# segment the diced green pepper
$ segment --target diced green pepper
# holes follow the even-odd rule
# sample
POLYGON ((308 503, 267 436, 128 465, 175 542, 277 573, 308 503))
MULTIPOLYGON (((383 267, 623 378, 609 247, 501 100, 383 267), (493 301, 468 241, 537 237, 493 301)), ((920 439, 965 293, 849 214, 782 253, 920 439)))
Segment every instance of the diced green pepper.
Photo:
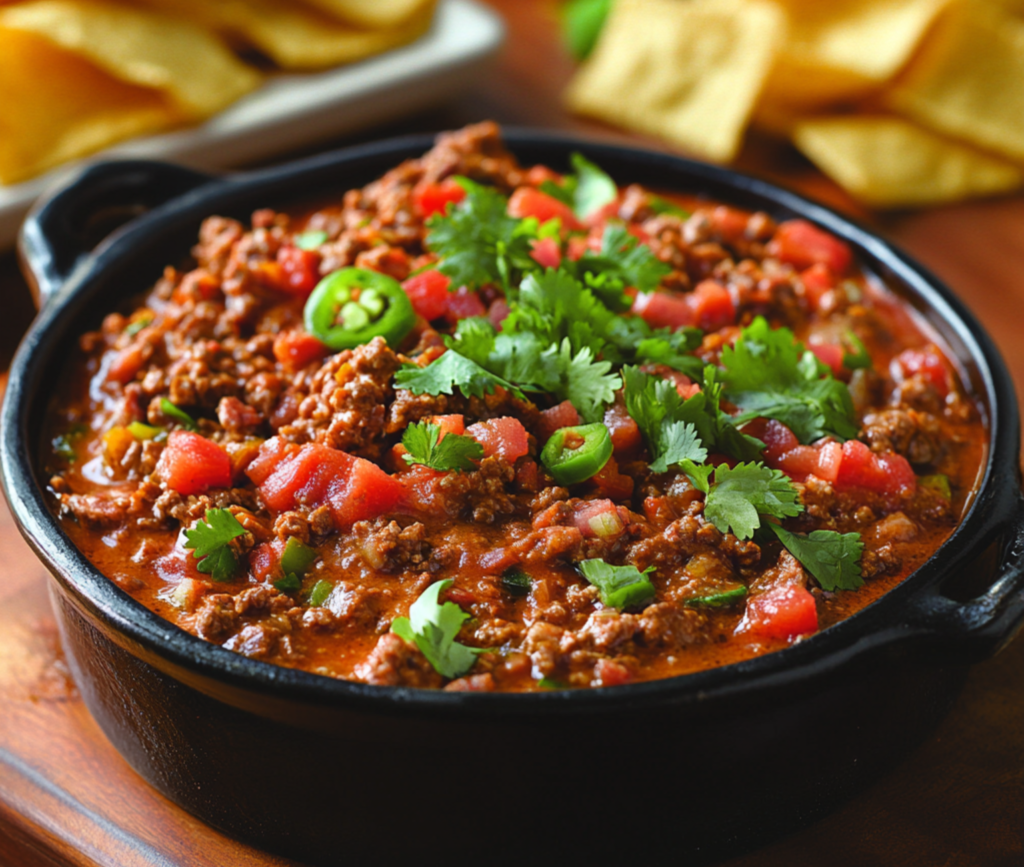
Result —
POLYGON ((333 590, 333 583, 324 579, 320 579, 313 587, 310 593, 309 600, 309 606, 314 607, 321 606, 328 598, 333 590))
POLYGON ((166 398, 161 398, 160 407, 163 414, 172 419, 178 422, 189 431, 196 431, 198 427, 194 419, 166 398))
POLYGON ((272 582, 274 587, 283 592, 292 592, 301 589, 301 580, 295 573, 289 573, 283 578, 276 581, 272 582))
POLYGON ((945 474, 932 474, 918 478, 918 483, 925 487, 931 488, 937 491, 947 500, 951 500, 952 496, 951 487, 949 479, 945 474))
POLYGON ((286 575, 293 574, 300 577, 304 576, 309 567, 317 557, 317 552, 312 548, 304 544, 297 537, 290 537, 287 542, 282 553, 280 562, 282 570, 286 575))
POLYGON ((741 586, 736 588, 718 593, 705 596, 692 598, 685 601, 686 607, 705 607, 718 608, 730 606, 744 599, 747 593, 747 587, 741 586))
POLYGON ((293 238, 293 244, 300 249, 308 251, 315 250, 328 240, 328 233, 324 231, 309 231, 297 234, 293 238))
POLYGON ((126 427, 128 431, 136 440, 149 440, 154 439, 167 432, 161 427, 148 425, 141 422, 133 422, 126 427))

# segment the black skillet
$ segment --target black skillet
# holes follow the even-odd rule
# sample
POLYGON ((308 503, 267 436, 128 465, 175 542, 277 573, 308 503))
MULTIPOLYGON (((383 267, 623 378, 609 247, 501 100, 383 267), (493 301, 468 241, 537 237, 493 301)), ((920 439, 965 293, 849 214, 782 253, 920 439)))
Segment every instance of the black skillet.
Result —
POLYGON ((824 814, 918 743, 953 701, 970 665, 990 657, 1012 638, 1024 618, 1024 510, 1020 493, 1018 412, 1010 376, 990 338, 956 296, 933 276, 872 232, 811 201, 749 176, 667 155, 516 130, 506 140, 521 161, 565 168, 570 151, 582 150, 619 180, 703 195, 781 217, 804 216, 851 243, 862 263, 918 309, 951 347, 987 414, 991 432, 985 473, 966 518, 945 545, 915 574, 861 613, 785 651, 689 676, 612 688, 518 695, 449 693, 348 683, 250 660, 193 637, 148 611, 96 571, 61 531, 39 473, 42 418, 75 338, 187 256, 203 217, 216 213, 244 219, 259 207, 289 208, 364 184, 431 145, 427 137, 404 138, 332 153, 265 171, 219 178, 156 162, 111 162, 86 169, 35 209, 22 230, 21 253, 42 309, 14 359, 2 412, 0 460, 5 491, 22 532, 54 576, 50 589, 68 658, 87 706, 113 743, 140 774, 168 797, 215 827, 272 851, 319 863, 520 863, 639 861, 707 862, 764 842, 824 814), (108 228, 127 214, 139 216, 92 249, 108 228))

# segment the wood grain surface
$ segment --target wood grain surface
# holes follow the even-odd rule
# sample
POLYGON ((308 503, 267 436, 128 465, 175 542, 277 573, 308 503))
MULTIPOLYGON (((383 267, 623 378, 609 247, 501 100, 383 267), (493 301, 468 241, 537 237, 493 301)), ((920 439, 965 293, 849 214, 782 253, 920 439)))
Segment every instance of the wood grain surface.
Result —
MULTIPOLYGON (((162 798, 135 775, 104 737, 83 706, 63 661, 47 596, 48 575, 20 537, 4 503, 0 506, 0 866, 25 867, 44 865, 217 865, 283 865, 291 863, 250 849, 215 832, 162 798)), ((1024 644, 1020 639, 998 657, 975 668, 953 710, 927 741, 890 773, 828 817, 787 838, 728 862, 728 867, 779 867, 795 865, 926 867, 1017 867, 1024 863, 1024 644)), ((741 157, 740 166, 794 187, 870 222, 932 269, 966 299, 1001 347, 1022 395, 1024 383, 1024 195, 884 216, 864 212, 797 155, 775 142, 752 140, 741 157)), ((573 118, 563 110, 559 95, 573 68, 558 42, 556 3, 525 0, 492 0, 509 22, 509 42, 494 67, 462 96, 442 109, 361 135, 362 141, 400 132, 439 130, 490 117, 507 124, 562 129, 611 140, 628 141, 666 149, 659 143, 573 118)), ((5 370, 19 338, 32 318, 32 306, 12 254, 0 258, 0 368, 5 370)), ((808 732, 808 749, 828 749, 828 733, 808 732)), ((325 148, 352 142, 326 142, 325 148)))

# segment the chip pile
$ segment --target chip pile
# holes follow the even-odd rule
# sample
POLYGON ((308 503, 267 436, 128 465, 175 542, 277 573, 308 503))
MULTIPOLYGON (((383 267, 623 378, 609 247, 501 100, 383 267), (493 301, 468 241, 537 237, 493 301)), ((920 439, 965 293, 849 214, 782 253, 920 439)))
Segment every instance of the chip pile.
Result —
POLYGON ((261 84, 269 70, 307 71, 355 61, 414 40, 428 29, 437 0, 233 0, 224 3, 207 0, 41 0, 0 2, 0 184, 16 183, 131 136, 156 132, 206 119, 261 84))
POLYGON ((919 206, 1011 191, 1024 184, 1024 0, 628 0, 572 0, 569 14, 600 5, 609 9, 595 45, 567 90, 567 102, 574 111, 664 138, 697 155, 724 163, 736 157, 749 126, 790 139, 810 160, 861 201, 876 208, 919 206))

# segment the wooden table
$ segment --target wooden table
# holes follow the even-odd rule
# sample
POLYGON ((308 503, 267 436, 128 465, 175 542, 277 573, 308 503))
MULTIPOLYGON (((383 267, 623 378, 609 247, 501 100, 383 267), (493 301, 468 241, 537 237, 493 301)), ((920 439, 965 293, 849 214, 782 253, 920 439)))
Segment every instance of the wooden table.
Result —
MULTIPOLYGON (((41 865, 268 865, 289 863, 251 850, 213 831, 163 799, 138 778, 106 740, 84 708, 62 659, 46 595, 47 574, 17 533, 5 504, 0 505, 0 762, 0 864, 21 867, 41 865)), ((956 867, 1007 867, 1024 863, 1024 639, 995 659, 976 668, 952 711, 928 741, 888 775, 827 818, 790 837, 729 862, 729 867, 909 865, 956 867)), ((798 156, 772 142, 752 141, 740 159, 742 167, 774 178, 872 222, 961 292, 999 343, 1021 392, 1024 381, 1024 195, 883 217, 866 213, 798 156)), ((446 108, 361 137, 453 127, 488 117, 509 124, 565 129, 603 138, 662 145, 568 116, 558 97, 573 68, 558 43, 555 4, 525 0, 491 0, 509 20, 510 40, 494 70, 446 108)), ((17 273, 13 254, 0 258, 0 294, 6 310, 0 321, 0 369, 4 369, 33 312, 25 284, 17 273)))

